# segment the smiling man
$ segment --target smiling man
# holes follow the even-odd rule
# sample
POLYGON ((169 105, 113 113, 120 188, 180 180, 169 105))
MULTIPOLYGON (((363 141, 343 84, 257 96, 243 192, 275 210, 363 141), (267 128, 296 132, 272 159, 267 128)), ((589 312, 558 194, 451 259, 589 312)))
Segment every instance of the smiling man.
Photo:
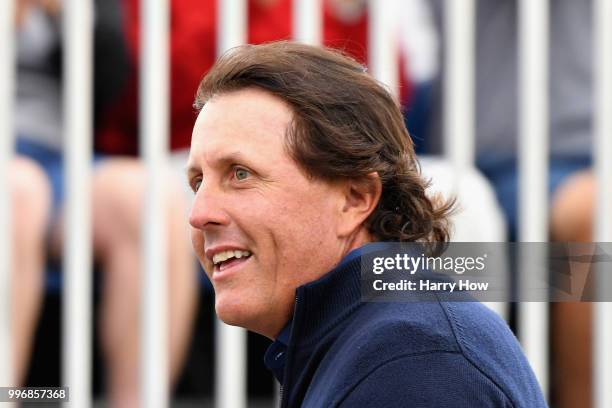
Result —
POLYGON ((193 246, 214 287, 217 314, 225 323, 241 326, 275 340, 264 359, 283 387, 282 407, 402 407, 406 406, 429 407, 540 407, 546 405, 531 370, 517 342, 503 321, 478 303, 437 302, 377 303, 360 301, 360 256, 385 246, 384 242, 443 242, 448 240, 448 215, 453 204, 429 199, 402 116, 393 98, 354 61, 332 50, 285 42, 239 47, 222 57, 200 84, 196 103, 199 113, 193 134, 187 175, 195 196, 190 216, 193 246))

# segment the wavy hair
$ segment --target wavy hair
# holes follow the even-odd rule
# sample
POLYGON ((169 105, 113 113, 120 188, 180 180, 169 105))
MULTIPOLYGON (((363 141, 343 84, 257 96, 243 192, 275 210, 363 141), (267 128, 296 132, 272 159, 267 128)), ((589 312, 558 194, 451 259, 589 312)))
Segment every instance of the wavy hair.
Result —
POLYGON ((450 231, 449 216, 454 206, 454 199, 445 201, 440 196, 428 197, 426 192, 429 182, 422 177, 413 146, 398 105, 388 91, 367 73, 365 68, 353 59, 336 50, 283 41, 258 45, 247 45, 233 48, 219 59, 200 83, 194 105, 199 112, 209 99, 216 95, 249 87, 258 87, 284 100, 293 110, 292 126, 288 129, 285 142, 288 153, 309 176, 329 181, 341 179, 363 180, 371 173, 377 173, 382 183, 381 199, 366 221, 368 231, 379 241, 442 243, 449 241, 450 231))

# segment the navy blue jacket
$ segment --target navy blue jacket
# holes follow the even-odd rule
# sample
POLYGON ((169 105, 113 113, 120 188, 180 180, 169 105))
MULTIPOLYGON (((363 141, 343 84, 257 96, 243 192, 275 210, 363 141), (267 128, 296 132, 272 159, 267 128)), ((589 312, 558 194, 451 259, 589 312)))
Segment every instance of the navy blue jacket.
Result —
POLYGON ((270 347, 285 361, 282 377, 282 407, 481 407, 547 407, 534 375, 517 341, 503 320, 484 306, 475 302, 429 302, 377 303, 360 301, 360 258, 356 257, 340 265, 320 279, 297 288, 295 310, 286 352, 278 352, 278 341, 270 347))

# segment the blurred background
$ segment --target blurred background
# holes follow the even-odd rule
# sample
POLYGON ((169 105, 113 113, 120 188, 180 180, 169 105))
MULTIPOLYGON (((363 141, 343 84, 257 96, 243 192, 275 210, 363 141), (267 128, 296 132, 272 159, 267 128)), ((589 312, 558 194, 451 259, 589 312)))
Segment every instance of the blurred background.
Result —
MULTIPOLYGON (((314 42, 340 49, 364 64, 398 98, 425 175, 432 179, 431 191, 457 195, 461 210, 455 217, 455 241, 594 241, 597 190, 592 161, 594 101, 593 4, 591 0, 552 0, 537 20, 538 5, 533 9, 531 26, 522 25, 524 3, 517 0, 444 1, 440 0, 311 0, 244 0, 245 15, 221 14, 226 0, 169 0, 169 143, 169 164, 163 172, 168 283, 168 377, 171 384, 171 406, 213 406, 216 369, 222 362, 217 351, 213 289, 194 259, 188 239, 187 215, 192 197, 183 173, 196 114, 191 105, 199 82, 225 47, 219 43, 232 31, 242 32, 248 44, 296 38, 297 25, 308 26, 314 42), (297 2, 312 15, 296 13, 297 2), (531 164, 520 165, 524 155, 531 155, 531 164), (536 55, 522 52, 527 46, 536 55)), ((13 383, 25 386, 60 386, 62 382, 62 307, 65 204, 65 127, 72 118, 64 113, 65 56, 62 19, 70 3, 65 0, 14 0, 12 25, 15 60, 11 116, 14 155, 9 163, 9 191, 0 198, 11 203, 11 298, 13 383)), ((126 407, 139 405, 140 305, 143 207, 148 199, 146 167, 142 158, 140 108, 142 20, 139 0, 94 0, 93 68, 92 175, 87 185, 91 192, 91 241, 94 263, 92 343, 93 351, 93 399, 96 405, 126 407)), ((494 306, 520 337, 553 407, 593 407, 592 306, 588 303, 541 304, 530 312, 516 304, 494 306), (530 348, 521 320, 535 315, 535 346, 530 348)), ((270 340, 248 333, 244 370, 247 406, 274 406, 276 388, 271 374, 264 368, 263 357, 270 340)))

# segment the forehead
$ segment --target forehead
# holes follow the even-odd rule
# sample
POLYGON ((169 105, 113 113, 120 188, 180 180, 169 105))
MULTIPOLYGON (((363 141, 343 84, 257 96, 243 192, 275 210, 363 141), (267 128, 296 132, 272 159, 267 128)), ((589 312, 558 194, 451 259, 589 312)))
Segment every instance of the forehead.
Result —
POLYGON ((284 137, 292 119, 292 112, 289 106, 279 98, 259 89, 249 88, 215 96, 207 102, 199 114, 193 132, 190 158, 190 162, 199 158, 210 159, 226 153, 230 150, 251 153, 257 152, 261 155, 282 155, 284 151, 284 137))

